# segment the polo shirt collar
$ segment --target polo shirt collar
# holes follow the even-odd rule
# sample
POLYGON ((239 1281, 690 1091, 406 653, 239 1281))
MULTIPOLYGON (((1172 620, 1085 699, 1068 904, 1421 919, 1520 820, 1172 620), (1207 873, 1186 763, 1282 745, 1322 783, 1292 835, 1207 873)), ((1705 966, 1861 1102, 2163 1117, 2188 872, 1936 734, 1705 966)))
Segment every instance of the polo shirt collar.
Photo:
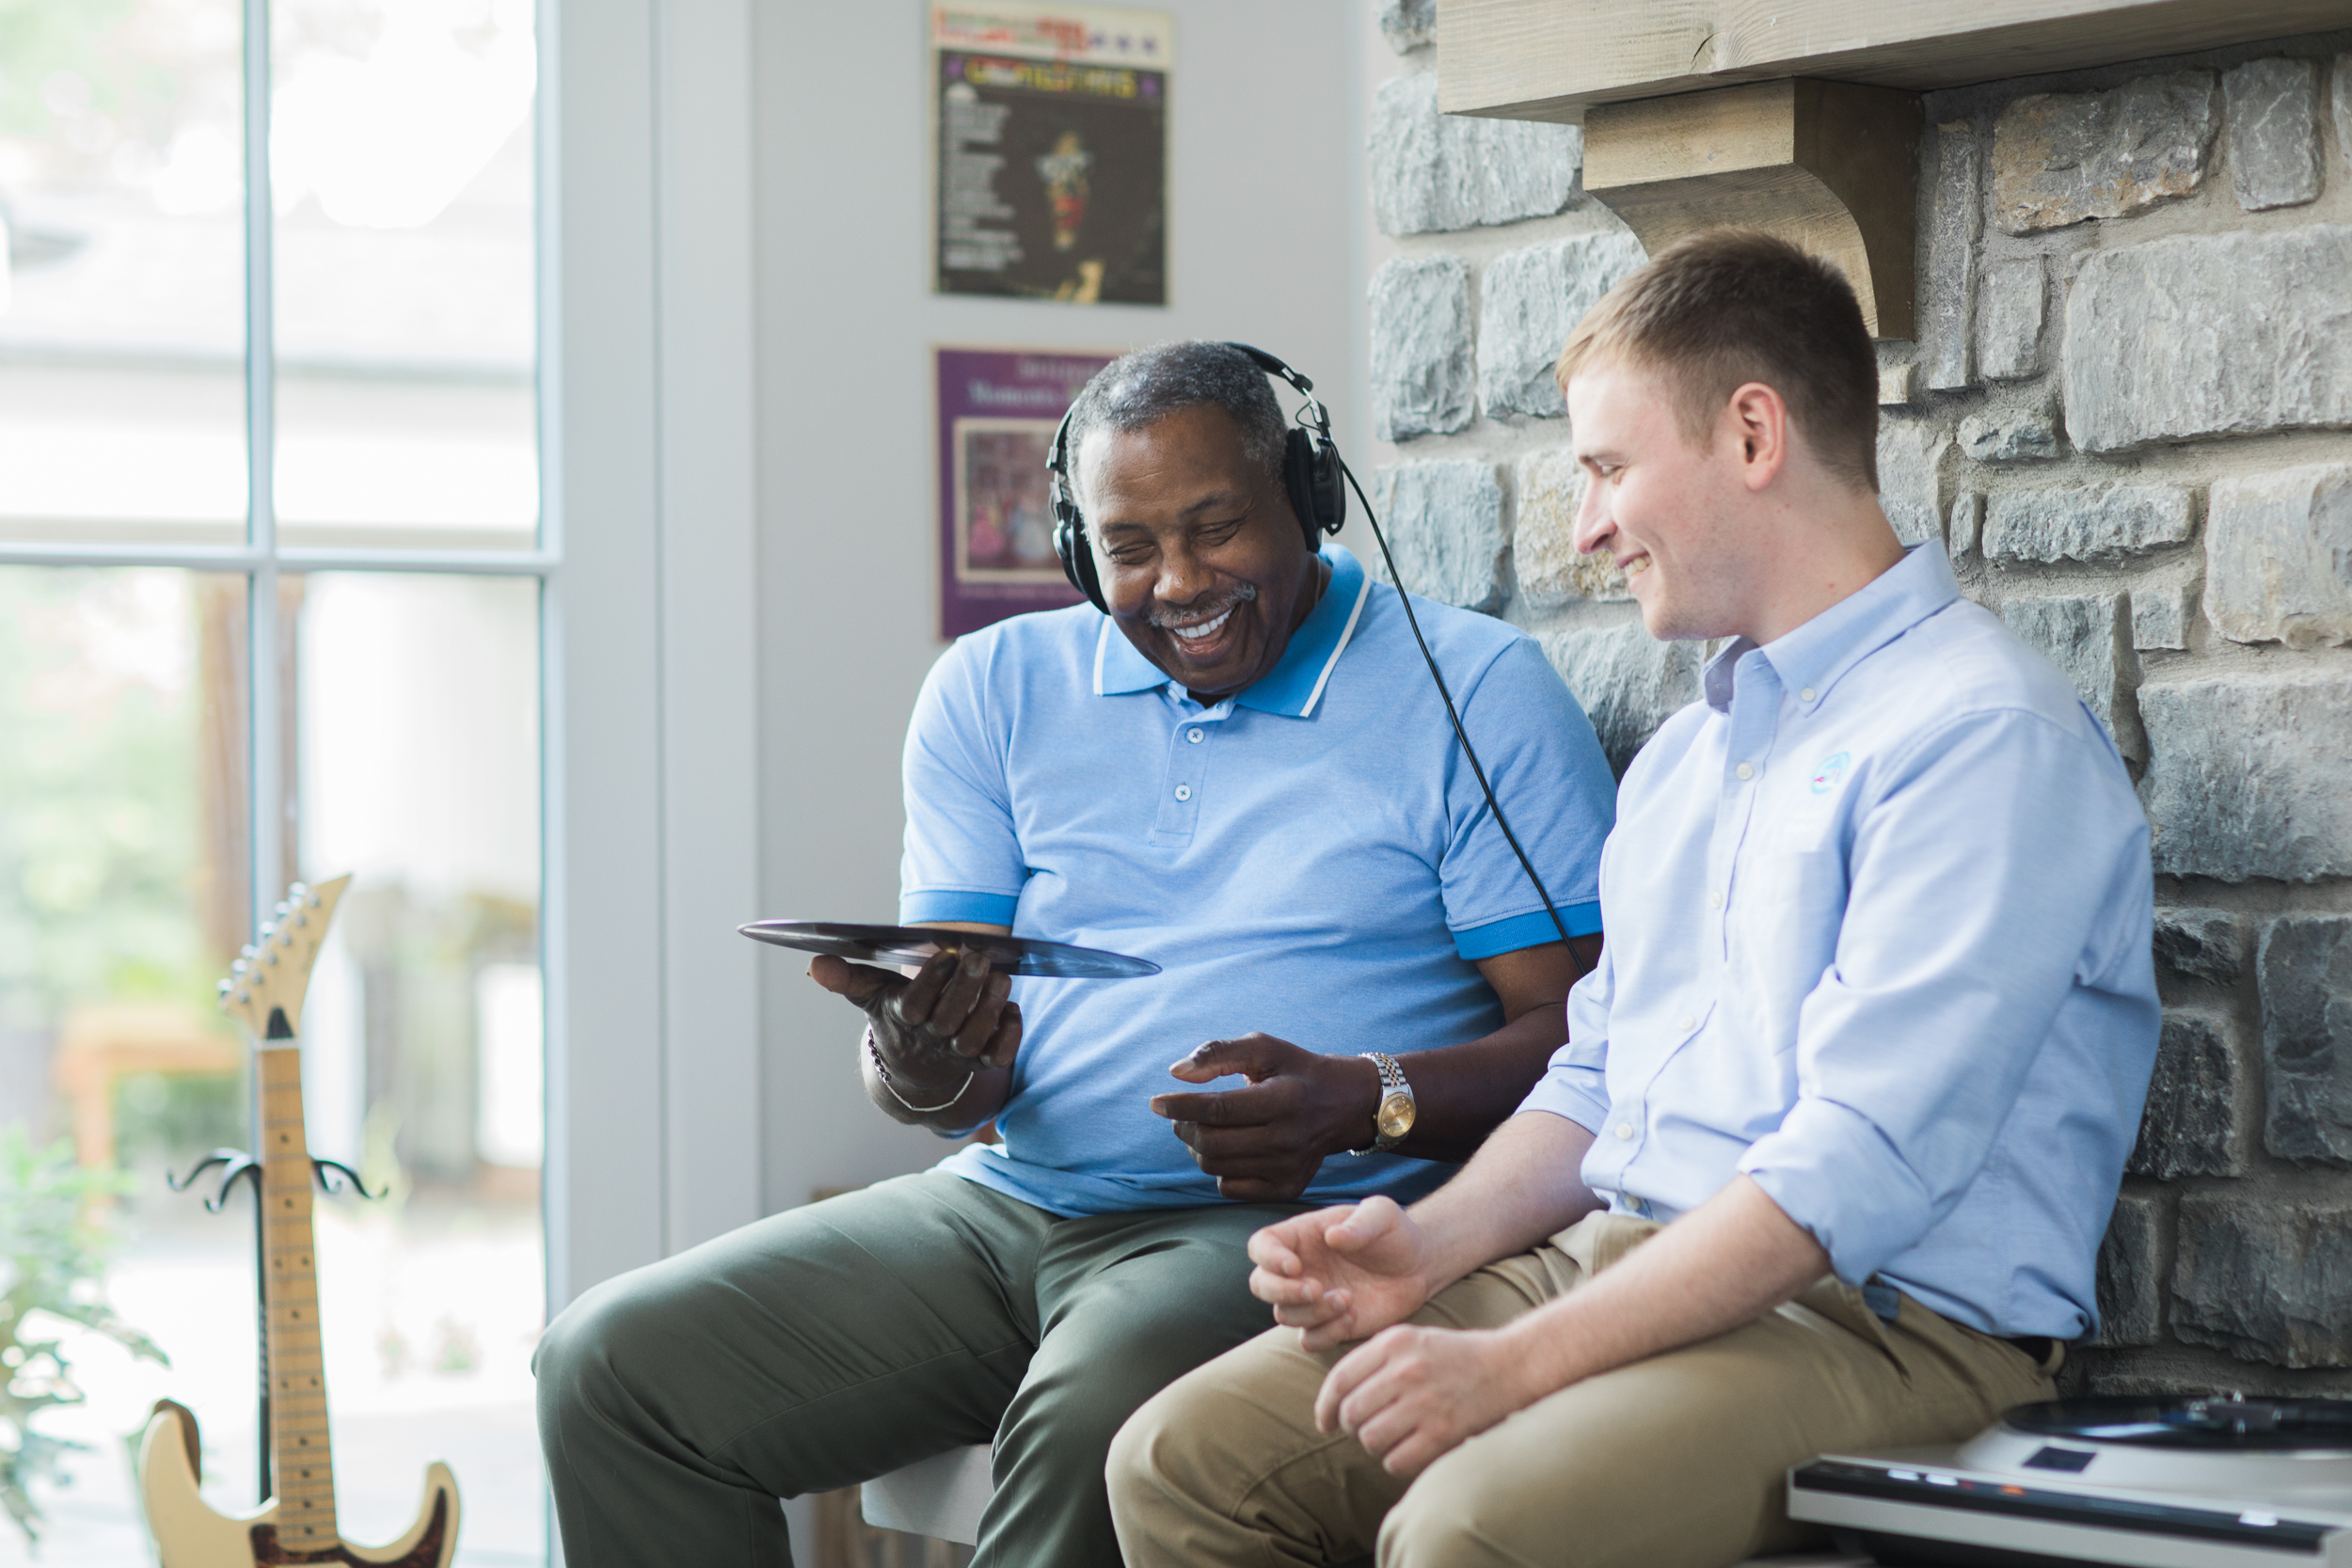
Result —
MULTIPOLYGON (((1788 692, 1805 712, 1818 705, 1847 670, 1960 597, 1959 586, 1943 544, 1932 540, 1907 547, 1904 558, 1872 582, 1759 650, 1788 692)), ((1759 645, 1742 636, 1710 660, 1703 677, 1706 701, 1720 713, 1729 711, 1737 662, 1759 645)))
MULTIPOLYGON (((1358 627, 1373 584, 1361 564, 1344 546, 1330 542, 1319 552, 1330 568, 1330 583, 1307 619, 1293 634, 1276 668, 1231 699, 1238 705, 1284 716, 1311 717, 1358 627)), ((1135 648, 1106 615, 1102 617, 1095 654, 1093 689, 1097 695, 1119 695, 1152 689, 1169 684, 1171 678, 1135 648)))

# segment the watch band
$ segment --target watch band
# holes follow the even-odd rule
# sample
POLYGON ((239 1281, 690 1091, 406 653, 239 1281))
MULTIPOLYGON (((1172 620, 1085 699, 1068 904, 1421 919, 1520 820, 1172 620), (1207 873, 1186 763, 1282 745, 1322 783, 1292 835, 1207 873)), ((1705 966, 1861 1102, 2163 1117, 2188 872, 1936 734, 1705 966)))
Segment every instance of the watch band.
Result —
POLYGON ((862 1040, 862 1046, 885 1089, 906 1109, 919 1115, 933 1115, 951 1109, 962 1097, 977 1075, 977 1067, 947 1099, 939 1104, 929 1106, 918 1105, 907 1100, 893 1081, 881 1054, 870 1022, 866 1024, 862 1040))
POLYGON ((1359 1155, 1389 1152, 1409 1135, 1418 1105, 1412 1088, 1395 1057, 1384 1053, 1369 1052, 1359 1054, 1374 1063, 1380 1076, 1380 1098, 1375 1113, 1375 1139, 1364 1147, 1348 1152, 1359 1155))

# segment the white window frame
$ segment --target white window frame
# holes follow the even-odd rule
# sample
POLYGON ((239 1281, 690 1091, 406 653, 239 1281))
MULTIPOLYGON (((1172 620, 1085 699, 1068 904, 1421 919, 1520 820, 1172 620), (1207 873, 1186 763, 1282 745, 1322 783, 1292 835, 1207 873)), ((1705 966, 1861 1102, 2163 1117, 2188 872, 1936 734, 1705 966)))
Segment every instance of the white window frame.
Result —
POLYGON ((272 485, 275 382, 268 90, 270 0, 245 0, 248 531, 242 546, 0 543, 0 565, 173 567, 248 577, 252 880, 258 919, 282 863, 280 689, 271 651, 279 645, 278 575, 325 570, 522 576, 542 583, 542 925, 548 1089, 544 1194, 550 1312, 594 1283, 750 1221, 760 1213, 756 951, 732 929, 755 915, 757 861, 751 14, 748 0, 538 0, 536 130, 541 543, 527 550, 289 547, 278 540, 272 485))

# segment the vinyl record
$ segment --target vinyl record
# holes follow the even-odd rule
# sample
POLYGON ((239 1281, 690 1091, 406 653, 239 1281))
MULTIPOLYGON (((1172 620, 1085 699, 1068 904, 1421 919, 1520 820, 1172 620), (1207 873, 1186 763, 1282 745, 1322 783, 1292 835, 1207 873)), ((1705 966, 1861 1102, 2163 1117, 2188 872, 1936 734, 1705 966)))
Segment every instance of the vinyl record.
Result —
POLYGON ((859 961, 887 964, 919 964, 946 946, 984 949, 996 971, 1024 976, 1104 979, 1137 977, 1160 973, 1157 963, 1120 954, 1039 939, 943 930, 930 927, 780 920, 766 920, 739 927, 740 933, 761 942, 859 961))
POLYGON ((2352 1401, 2315 1398, 2170 1397, 2084 1397, 2024 1406, 2006 1413, 2003 1425, 2025 1433, 2087 1442, 2207 1451, 2352 1451, 2352 1401))

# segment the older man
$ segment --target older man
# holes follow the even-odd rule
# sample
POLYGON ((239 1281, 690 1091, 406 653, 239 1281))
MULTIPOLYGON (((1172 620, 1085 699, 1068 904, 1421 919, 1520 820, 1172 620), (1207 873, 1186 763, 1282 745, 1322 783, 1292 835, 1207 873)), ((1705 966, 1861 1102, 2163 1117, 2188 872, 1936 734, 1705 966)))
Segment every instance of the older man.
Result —
MULTIPOLYGON (((1310 1202, 1425 1194, 1518 1103, 1565 1037, 1561 1004, 1578 968, 1466 766, 1396 602, 1340 546, 1312 547, 1311 499, 1286 479, 1284 419, 1261 370, 1230 345, 1182 342, 1126 356, 1099 374, 1073 409, 1069 443, 1101 604, 1015 618, 961 641, 932 670, 906 743, 903 920, 1067 940, 1150 957, 1162 973, 1120 983, 1006 979, 972 955, 941 954, 913 978, 820 958, 811 973, 866 1013, 859 1055, 868 1098, 887 1116, 957 1136, 993 1120, 1003 1141, 962 1146, 936 1169, 777 1216, 593 1291, 552 1325, 539 1356, 541 1429, 571 1564, 788 1560, 778 1497, 846 1485, 959 1445, 993 1441, 995 1491, 981 1528, 980 1563, 1094 1567, 1118 1559, 1102 1474, 1110 1435, 1168 1380, 1263 1328, 1266 1310, 1245 1288, 1248 1234, 1310 1202), (1168 1073, 1192 1085, 1244 1075, 1232 1090, 1166 1093, 1168 1073)), ((1506 813, 1590 962, 1597 957, 1596 875, 1614 787, 1589 723, 1531 641, 1494 620, 1423 603, 1418 614, 1506 813)))

